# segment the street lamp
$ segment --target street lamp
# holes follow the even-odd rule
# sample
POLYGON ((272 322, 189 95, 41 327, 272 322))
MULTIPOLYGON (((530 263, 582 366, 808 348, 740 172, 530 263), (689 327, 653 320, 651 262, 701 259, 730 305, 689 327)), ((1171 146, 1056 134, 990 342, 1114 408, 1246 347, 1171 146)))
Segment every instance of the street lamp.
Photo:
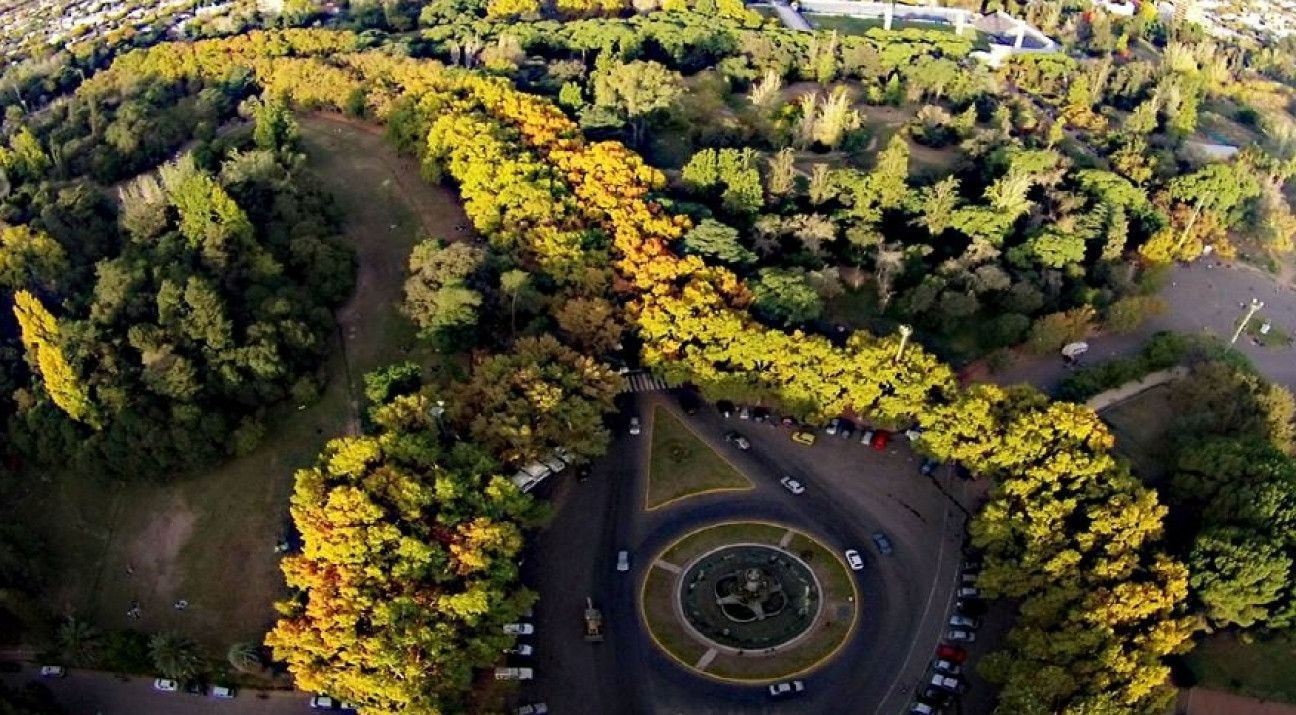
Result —
POLYGON ((1252 297, 1246 313, 1234 333, 1230 341, 1230 346, 1234 345, 1257 311, 1264 307, 1264 302, 1252 297))
POLYGON ((901 337, 901 339, 895 358, 895 362, 899 362, 902 357, 908 341, 913 331, 912 327, 906 324, 901 324, 898 329, 901 337))

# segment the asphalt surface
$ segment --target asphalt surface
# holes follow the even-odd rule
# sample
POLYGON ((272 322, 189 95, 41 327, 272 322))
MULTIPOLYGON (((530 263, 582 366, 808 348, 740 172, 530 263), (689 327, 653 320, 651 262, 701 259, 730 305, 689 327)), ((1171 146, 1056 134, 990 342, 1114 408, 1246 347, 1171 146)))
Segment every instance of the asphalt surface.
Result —
POLYGON ((72 669, 67 677, 59 679, 40 678, 38 666, 30 666, 20 673, 3 675, 0 680, 13 687, 20 687, 29 682, 36 681, 50 689, 60 704, 72 715, 283 715, 313 712, 308 707, 309 695, 295 692, 271 692, 259 697, 257 693, 241 692, 234 699, 220 700, 207 696, 158 692, 153 689, 151 678, 119 676, 107 673, 72 669))
POLYGON ((523 578, 542 595, 535 614, 536 680, 523 686, 519 702, 546 702, 552 712, 589 714, 687 713, 694 714, 789 712, 876 715, 904 712, 933 654, 952 604, 967 510, 973 507, 967 485, 942 469, 935 480, 917 474, 918 461, 902 437, 880 452, 858 442, 859 433, 849 440, 822 435, 814 447, 793 444, 790 429, 722 418, 709 406, 684 420, 757 484, 751 491, 694 497, 650 513, 643 510, 652 405, 679 411, 671 396, 654 393, 629 398, 625 415, 638 414, 645 423, 644 435, 631 436, 620 430, 608 456, 595 465, 592 478, 582 485, 563 475, 546 486, 557 511, 552 524, 533 541, 523 578), (763 686, 725 684, 688 671, 657 650, 641 625, 637 600, 643 572, 658 552, 679 536, 705 524, 744 519, 777 521, 806 531, 839 552, 855 547, 865 555, 866 567, 859 575, 861 616, 856 630, 840 654, 806 676, 807 694, 800 699, 770 702, 763 686), (584 643, 581 617, 587 596, 603 610, 608 632, 604 644, 584 643), (737 429, 752 441, 752 451, 742 453, 721 439, 727 429, 737 429), (895 545, 895 556, 881 556, 869 537, 880 528, 895 545), (793 475, 807 485, 806 493, 795 497, 777 484, 782 475, 793 475), (630 573, 615 572, 616 553, 623 548, 633 553, 630 573))

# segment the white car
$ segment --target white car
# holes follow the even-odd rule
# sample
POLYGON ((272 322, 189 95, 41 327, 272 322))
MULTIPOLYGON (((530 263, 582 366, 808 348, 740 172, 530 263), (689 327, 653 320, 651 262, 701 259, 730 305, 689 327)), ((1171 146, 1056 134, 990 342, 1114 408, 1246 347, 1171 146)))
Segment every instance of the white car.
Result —
POLYGON ((970 630, 962 629, 951 629, 946 634, 945 640, 957 643, 972 643, 976 641, 976 634, 970 630))
POLYGON ((338 701, 330 696, 322 695, 317 695, 312 697, 309 703, 309 707, 313 709, 330 710, 338 709, 339 705, 338 701))
POLYGON ((795 479, 789 476, 786 476, 780 479, 779 483, 790 492, 795 495, 800 495, 804 493, 805 489, 804 485, 795 479))
POLYGON ((957 676, 961 674, 962 666, 947 660, 939 659, 935 659, 932 664, 933 669, 936 673, 949 676, 957 676))
POLYGON ((510 623, 503 626, 503 633, 509 635, 533 635, 535 632, 534 626, 529 623, 510 623))
POLYGON ((515 715, 546 715, 549 711, 546 703, 540 702, 536 703, 526 704, 519 707, 514 711, 515 715))
POLYGON ((65 666, 53 665, 46 665, 41 667, 40 674, 43 677, 48 677, 57 678, 66 677, 67 673, 65 666))
POLYGON ((225 686, 214 686, 211 691, 211 696, 218 699, 231 699, 236 696, 236 692, 233 687, 225 686))
POLYGON ((534 647, 529 644, 518 644, 513 648, 504 650, 504 653, 508 654, 512 654, 525 657, 529 657, 534 655, 534 647))
POLYGON ((179 685, 177 681, 172 679, 159 678, 154 681, 153 686, 154 689, 161 692, 177 692, 179 685))
POLYGON ((629 435, 641 435, 641 425, 638 417, 631 417, 629 424, 629 435))
POLYGON ((804 681, 796 680, 779 683, 771 684, 768 688, 770 697, 775 698, 787 697, 804 693, 805 689, 804 681))
POLYGON ((864 566, 864 562, 859 551, 854 549, 849 549, 844 552, 845 557, 851 569, 855 571, 863 570, 864 566))
POLYGON ((978 619, 963 615, 952 615, 947 623, 950 627, 973 630, 980 626, 980 621, 978 619))
POLYGON ((956 594, 959 599, 980 598, 980 590, 975 587, 966 586, 958 588, 956 594))
POLYGON ((629 552, 625 550, 620 550, 618 554, 616 570, 619 572, 624 572, 629 571, 630 567, 629 558, 629 552))

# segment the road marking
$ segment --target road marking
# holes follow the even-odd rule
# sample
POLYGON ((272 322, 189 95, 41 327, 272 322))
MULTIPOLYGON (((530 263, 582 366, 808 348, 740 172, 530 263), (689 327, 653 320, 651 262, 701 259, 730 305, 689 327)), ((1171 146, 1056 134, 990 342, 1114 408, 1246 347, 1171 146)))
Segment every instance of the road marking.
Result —
POLYGON ((788 545, 794 537, 795 533, 793 529, 788 529, 785 533, 781 538, 779 542, 779 547, 786 549, 788 545))
POLYGON ((658 567, 675 574, 681 574, 683 569, 679 566, 661 559, 658 559, 653 563, 658 567))
MULTIPOLYGON (((940 546, 938 552, 937 564, 935 569, 937 576, 934 580, 928 594, 922 616, 920 620, 920 626, 927 621, 937 588, 941 581, 938 575, 942 572, 943 559, 947 541, 946 530, 951 510, 947 504, 943 512, 940 546)), ((910 648, 902 665, 883 699, 882 698, 874 712, 877 715, 891 698, 897 686, 905 675, 919 641, 916 639, 911 643, 910 648)))
POLYGON ((718 654, 718 650, 714 648, 709 648, 698 660, 694 667, 699 670, 704 670, 708 667, 718 654))

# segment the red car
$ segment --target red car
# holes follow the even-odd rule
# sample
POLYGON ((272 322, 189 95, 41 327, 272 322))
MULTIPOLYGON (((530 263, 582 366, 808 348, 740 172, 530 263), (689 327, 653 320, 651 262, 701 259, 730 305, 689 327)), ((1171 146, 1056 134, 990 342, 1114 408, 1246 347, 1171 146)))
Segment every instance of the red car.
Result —
POLYGON ((886 431, 878 430, 872 439, 871 446, 876 450, 884 450, 888 443, 889 435, 886 431))
POLYGON ((967 652, 961 647, 949 645, 940 645, 936 653, 936 659, 943 660, 953 663, 961 664, 965 662, 967 657, 967 652))

